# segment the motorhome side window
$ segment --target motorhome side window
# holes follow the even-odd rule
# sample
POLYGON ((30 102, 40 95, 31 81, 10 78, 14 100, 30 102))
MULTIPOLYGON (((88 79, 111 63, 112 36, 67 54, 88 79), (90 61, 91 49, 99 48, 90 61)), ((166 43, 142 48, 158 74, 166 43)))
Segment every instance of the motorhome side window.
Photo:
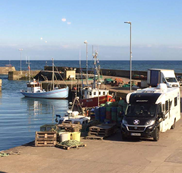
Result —
POLYGON ((157 113, 160 113, 161 111, 161 104, 157 105, 157 113))
POLYGON ((169 109, 168 105, 168 101, 166 101, 165 104, 165 111, 167 112, 169 109))
POLYGON ((165 114, 165 104, 162 104, 162 110, 165 114))
POLYGON ((177 97, 175 97, 174 100, 174 106, 177 106, 177 97))

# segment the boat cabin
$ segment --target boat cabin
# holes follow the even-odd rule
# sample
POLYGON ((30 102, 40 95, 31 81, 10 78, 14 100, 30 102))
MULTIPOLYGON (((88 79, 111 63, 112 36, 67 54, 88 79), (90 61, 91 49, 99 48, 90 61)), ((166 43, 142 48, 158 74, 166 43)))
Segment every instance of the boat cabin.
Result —
POLYGON ((27 92, 35 93, 40 92, 41 92, 41 88, 40 83, 36 82, 35 78, 33 81, 34 82, 31 82, 27 83, 27 92))
POLYGON ((102 96, 107 96, 109 94, 109 90, 100 89, 96 88, 95 89, 87 88, 84 90, 84 98, 89 99, 87 98, 92 98, 102 96))

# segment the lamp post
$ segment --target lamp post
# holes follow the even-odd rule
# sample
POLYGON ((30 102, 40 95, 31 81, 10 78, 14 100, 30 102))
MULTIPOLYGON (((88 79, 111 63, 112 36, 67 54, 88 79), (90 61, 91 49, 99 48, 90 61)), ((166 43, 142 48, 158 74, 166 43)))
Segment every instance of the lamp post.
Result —
POLYGON ((86 84, 88 87, 88 43, 86 39, 84 42, 85 45, 86 43, 86 84))
POLYGON ((132 81, 131 83, 132 77, 132 55, 131 42, 131 27, 132 25, 130 21, 128 21, 123 23, 131 24, 130 25, 130 93, 132 89, 132 81))
POLYGON ((21 61, 22 55, 21 51, 22 53, 23 49, 19 49, 20 53, 20 71, 22 71, 21 65, 22 67, 21 61))

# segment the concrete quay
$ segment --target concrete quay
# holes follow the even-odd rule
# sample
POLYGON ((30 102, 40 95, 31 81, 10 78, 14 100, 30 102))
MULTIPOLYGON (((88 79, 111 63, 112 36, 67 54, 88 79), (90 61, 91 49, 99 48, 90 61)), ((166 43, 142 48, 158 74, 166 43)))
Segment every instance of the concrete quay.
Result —
POLYGON ((114 173, 164 173, 181 173, 182 167, 182 119, 176 123, 176 128, 160 134, 160 139, 157 143, 149 139, 122 141, 122 139, 119 131, 113 136, 102 141, 100 140, 82 140, 87 146, 82 148, 76 149, 65 150, 53 147, 35 147, 32 145, 26 145, 13 148, 7 151, 16 155, 11 155, 6 157, 0 157, 0 173, 56 173, 60 172, 73 173, 71 172, 80 173, 101 173, 105 172, 114 173), (19 152, 19 156, 15 154, 19 152))

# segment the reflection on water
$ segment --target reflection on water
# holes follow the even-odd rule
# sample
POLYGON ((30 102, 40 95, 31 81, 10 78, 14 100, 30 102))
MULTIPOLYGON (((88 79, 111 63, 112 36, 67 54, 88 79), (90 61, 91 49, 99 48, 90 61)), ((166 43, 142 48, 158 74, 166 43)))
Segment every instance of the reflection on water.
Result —
POLYGON ((31 141, 34 140, 35 136, 35 131, 39 130, 41 125, 48 123, 55 123, 55 115, 57 114, 64 115, 68 108, 68 100, 60 100, 40 99, 26 98, 22 97, 21 93, 17 92, 21 88, 16 88, 16 90, 6 91, 8 90, 3 90, 2 93, 2 97, 0 97, 0 130, 0 150, 2 150, 17 146, 31 141))

